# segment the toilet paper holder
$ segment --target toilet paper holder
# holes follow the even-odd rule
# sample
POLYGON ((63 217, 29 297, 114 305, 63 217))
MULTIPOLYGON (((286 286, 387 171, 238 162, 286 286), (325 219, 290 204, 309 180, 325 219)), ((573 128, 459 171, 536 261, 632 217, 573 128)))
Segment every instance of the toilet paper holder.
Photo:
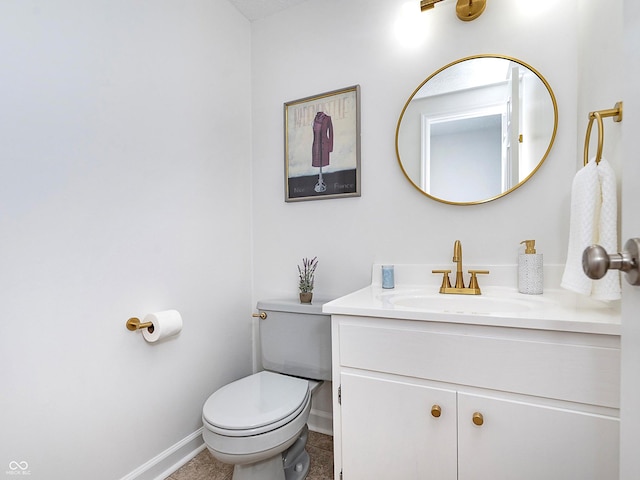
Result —
POLYGON ((126 328, 131 331, 135 331, 141 329, 147 328, 150 333, 153 333, 154 329, 154 326, 152 322, 141 322, 137 317, 132 317, 127 320, 126 324, 126 328))

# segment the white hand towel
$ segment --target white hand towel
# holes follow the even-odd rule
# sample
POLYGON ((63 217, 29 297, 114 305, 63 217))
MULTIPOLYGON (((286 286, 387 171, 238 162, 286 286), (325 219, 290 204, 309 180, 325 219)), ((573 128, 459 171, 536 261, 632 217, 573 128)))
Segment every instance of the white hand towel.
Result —
MULTIPOLYGON (((618 252, 617 225, 617 197, 615 172, 609 163, 603 157, 597 167, 598 176, 601 192, 601 201, 598 228, 598 234, 597 243, 600 245, 610 254, 618 252)), ((620 274, 619 270, 609 270, 605 276, 601 279, 593 282, 592 296, 597 299, 602 300, 617 300, 621 298, 620 274)))
POLYGON ((606 159, 601 159, 599 164, 592 160, 576 174, 572 185, 570 226, 567 259, 561 285, 564 288, 602 300, 615 300, 620 298, 619 271, 609 271, 603 279, 593 281, 587 277, 582 268, 582 255, 585 248, 596 243, 601 245, 610 253, 617 253, 617 201, 615 173, 606 159))
POLYGON ((596 210, 600 192, 596 161, 591 161, 575 175, 572 185, 571 197, 570 226, 567 259, 561 285, 564 288, 586 295, 591 295, 592 282, 584 273, 582 267, 582 252, 588 246, 594 243, 596 210))

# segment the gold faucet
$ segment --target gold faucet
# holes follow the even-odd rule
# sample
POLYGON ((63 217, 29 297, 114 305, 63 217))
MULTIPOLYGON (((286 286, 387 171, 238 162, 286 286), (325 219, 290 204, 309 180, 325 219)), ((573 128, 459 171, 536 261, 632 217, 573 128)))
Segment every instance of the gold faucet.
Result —
POLYGON ((462 268, 462 248, 460 240, 456 240, 454 244, 454 249, 452 261, 456 263, 456 275, 455 288, 457 289, 464 288, 464 284, 462 268))
POLYGON ((489 274, 489 270, 468 270, 468 272, 471 276, 468 287, 464 286, 463 270, 462 263, 462 248, 460 240, 456 240, 454 244, 454 249, 452 261, 456 263, 456 275, 455 286, 452 288, 449 278, 449 274, 452 270, 432 270, 432 273, 436 273, 443 274, 443 280, 440 288, 439 293, 444 294, 457 294, 480 295, 481 291, 478 284, 477 277, 478 274, 489 274))

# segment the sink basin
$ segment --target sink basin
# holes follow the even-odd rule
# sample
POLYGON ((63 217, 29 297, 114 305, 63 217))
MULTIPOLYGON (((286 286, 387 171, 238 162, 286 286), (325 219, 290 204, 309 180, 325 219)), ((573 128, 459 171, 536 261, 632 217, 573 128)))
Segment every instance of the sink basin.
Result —
POLYGON ((515 313, 523 312, 540 307, 542 302, 537 299, 521 299, 498 296, 475 295, 471 296, 448 294, 401 294, 397 295, 389 295, 388 302, 397 307, 404 307, 418 309, 425 311, 470 314, 484 314, 515 313))

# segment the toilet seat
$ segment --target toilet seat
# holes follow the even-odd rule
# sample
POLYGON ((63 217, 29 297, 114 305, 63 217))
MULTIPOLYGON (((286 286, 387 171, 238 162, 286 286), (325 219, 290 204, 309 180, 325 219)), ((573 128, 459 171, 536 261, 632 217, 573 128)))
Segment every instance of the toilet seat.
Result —
POLYGON ((221 435, 237 437, 252 436, 271 431, 290 422, 300 414, 308 404, 311 394, 307 380, 266 371, 262 371, 231 383, 223 387, 210 396, 203 408, 203 419, 207 429, 221 435))

